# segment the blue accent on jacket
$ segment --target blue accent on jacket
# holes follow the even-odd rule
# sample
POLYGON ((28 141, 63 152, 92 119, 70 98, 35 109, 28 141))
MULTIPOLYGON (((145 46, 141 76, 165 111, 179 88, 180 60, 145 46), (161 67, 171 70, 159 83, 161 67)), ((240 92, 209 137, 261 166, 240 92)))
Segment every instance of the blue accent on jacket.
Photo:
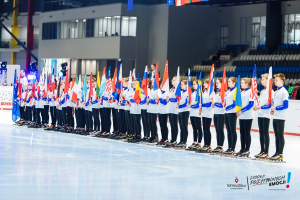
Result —
POLYGON ((277 111, 287 109, 289 104, 288 100, 284 100, 283 103, 283 105, 279 106, 276 107, 276 110, 279 110, 277 111))
POLYGON ((156 103, 155 99, 150 99, 149 102, 151 104, 156 104, 156 103))
POLYGON ((211 107, 212 103, 213 102, 208 102, 210 103, 206 103, 202 104, 202 107, 211 107))
POLYGON ((241 112, 243 112, 243 113, 251 109, 254 105, 254 101, 249 101, 249 104, 243 108, 242 107, 241 112))
POLYGON ((260 107, 262 108, 260 109, 270 109, 271 107, 271 105, 265 105, 260 107))
POLYGON ((223 105, 220 103, 215 103, 214 105, 219 108, 223 108, 223 105))
POLYGON ((226 107, 226 111, 233 110, 231 109, 235 108, 235 101, 232 102, 234 103, 226 107))
POLYGON ((167 105, 167 100, 165 99, 160 98, 159 101, 161 104, 166 105, 167 105))
POLYGON ((177 98, 171 98, 170 97, 169 102, 178 102, 177 98))

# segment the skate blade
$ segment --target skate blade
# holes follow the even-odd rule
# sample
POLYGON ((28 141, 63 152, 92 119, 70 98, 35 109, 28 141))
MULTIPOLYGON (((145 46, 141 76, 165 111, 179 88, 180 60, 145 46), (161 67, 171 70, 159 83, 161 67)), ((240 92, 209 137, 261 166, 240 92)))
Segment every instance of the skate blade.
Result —
POLYGON ((268 159, 255 158, 251 158, 251 160, 263 162, 268 162, 268 159))
POLYGON ((156 146, 156 144, 154 143, 147 143, 147 145, 152 146, 156 146))
POLYGON ((214 152, 210 153, 210 155, 221 156, 222 156, 222 153, 212 153, 214 152))
POLYGON ((246 159, 251 159, 251 157, 236 157, 236 159, 243 159, 248 160, 246 159))
POLYGON ((277 161, 269 160, 267 161, 270 163, 286 163, 286 161, 280 160, 282 161, 275 160, 277 161))
POLYGON ((187 149, 185 148, 174 148, 174 150, 178 150, 181 151, 187 149))

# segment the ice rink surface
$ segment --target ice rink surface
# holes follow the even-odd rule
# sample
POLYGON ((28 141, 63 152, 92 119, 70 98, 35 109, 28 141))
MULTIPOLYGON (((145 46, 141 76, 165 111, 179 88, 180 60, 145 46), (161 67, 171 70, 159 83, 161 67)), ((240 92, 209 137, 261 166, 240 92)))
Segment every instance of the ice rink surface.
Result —
MULTIPOLYGON (((151 200, 158 199, 188 200, 203 199, 291 199, 300 199, 299 187, 300 183, 300 160, 297 154, 299 152, 300 136, 285 136, 284 163, 269 163, 258 161, 244 160, 166 149, 143 145, 132 144, 114 140, 102 139, 64 133, 44 131, 40 129, 31 129, 1 123, 0 128, 0 199, 7 200, 49 200, 82 199, 86 200, 95 199, 147 199, 151 200), (253 177, 259 175, 264 179, 269 179, 285 176, 281 180, 287 181, 287 173, 291 171, 290 187, 286 188, 286 183, 273 186, 269 186, 269 181, 267 184, 255 185, 253 177)), ((258 132, 252 132, 251 158, 260 151, 258 132)), ((275 150, 274 140, 274 134, 270 134, 270 154, 273 155, 275 150)), ((188 146, 192 143, 192 129, 189 124, 188 146)), ((212 127, 212 148, 216 146, 215 131, 212 127)), ((225 149, 227 149, 227 141, 225 136, 225 149)), ((240 146, 238 136, 237 151, 240 146)))

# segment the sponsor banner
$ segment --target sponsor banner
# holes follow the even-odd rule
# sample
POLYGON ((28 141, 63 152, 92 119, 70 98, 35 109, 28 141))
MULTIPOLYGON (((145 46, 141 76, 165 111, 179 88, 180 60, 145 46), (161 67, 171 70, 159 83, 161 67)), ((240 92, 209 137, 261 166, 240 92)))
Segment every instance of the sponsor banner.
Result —
POLYGON ((13 86, 0 86, 0 110, 12 110, 12 104, 13 90, 13 86))

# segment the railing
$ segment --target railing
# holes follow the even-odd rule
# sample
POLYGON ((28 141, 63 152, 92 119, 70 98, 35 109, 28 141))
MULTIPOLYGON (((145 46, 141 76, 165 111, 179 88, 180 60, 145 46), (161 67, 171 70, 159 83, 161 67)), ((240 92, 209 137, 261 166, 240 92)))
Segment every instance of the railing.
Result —
MULTIPOLYGON (((10 39, 2 39, 0 44, 0 48, 21 48, 23 47, 15 42, 11 42, 13 41, 10 39)), ((33 42, 33 49, 38 49, 38 39, 34 39, 33 42)), ((22 44, 26 47, 27 47, 27 39, 19 39, 22 44)))

